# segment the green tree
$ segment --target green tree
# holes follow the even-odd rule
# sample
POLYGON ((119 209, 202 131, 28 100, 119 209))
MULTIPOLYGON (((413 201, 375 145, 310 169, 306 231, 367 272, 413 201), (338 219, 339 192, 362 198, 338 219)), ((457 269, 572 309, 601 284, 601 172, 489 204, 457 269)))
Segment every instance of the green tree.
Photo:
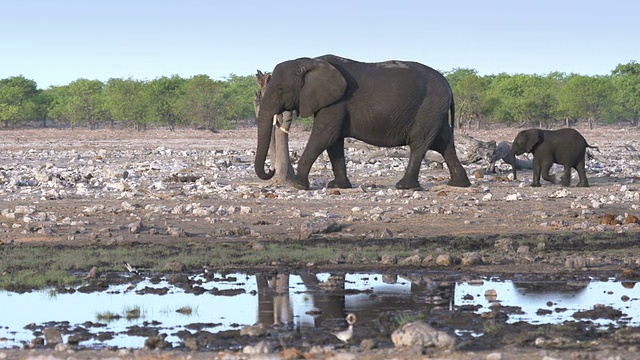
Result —
POLYGON ((50 111, 50 116, 57 120, 69 122, 72 127, 83 125, 87 125, 92 128, 96 128, 105 117, 102 95, 102 91, 104 84, 98 80, 79 79, 66 86, 52 88, 50 93, 53 99, 50 111))
POLYGON ((0 119, 4 127, 14 126, 23 121, 35 118, 36 114, 36 108, 34 100, 38 93, 36 82, 21 76, 15 76, 9 78, 0 80, 0 119))
POLYGON ((105 107, 112 119, 126 126, 130 126, 139 131, 146 128, 148 118, 147 114, 149 107, 148 97, 143 88, 146 84, 142 81, 130 78, 126 79, 112 78, 107 81, 104 90, 104 101, 105 107))
POLYGON ((43 127, 47 127, 47 119, 49 115, 49 112, 53 103, 54 99, 51 92, 44 90, 38 90, 38 94, 33 98, 34 112, 35 118, 41 120, 43 127))
POLYGON ((498 121, 524 123, 535 122, 540 126, 549 126, 559 115, 557 97, 561 82, 553 75, 546 76, 522 74, 509 75, 500 73, 491 83, 487 92, 487 103, 491 113, 498 121))
POLYGON ((233 119, 247 119, 254 118, 255 114, 253 102, 253 94, 255 90, 255 76, 240 76, 232 74, 225 80, 226 86, 222 88, 223 94, 223 98, 226 102, 228 109, 226 113, 230 120, 233 119))
POLYGON ((595 121, 599 119, 602 114, 606 116, 605 112, 611 110, 612 106, 612 101, 613 87, 609 77, 597 76, 591 77, 582 75, 572 74, 567 79, 567 80, 560 90, 558 97, 560 110, 568 117, 576 119, 586 119, 590 128, 592 128, 595 121))
POLYGON ((458 116, 457 122, 460 127, 464 123, 470 125, 471 121, 476 120, 480 124, 480 118, 484 117, 483 109, 488 83, 487 79, 479 77, 475 69, 457 68, 446 74, 446 76, 453 90, 456 106, 456 113, 458 116))
POLYGON ((518 119, 515 102, 523 95, 524 91, 521 84, 509 74, 501 73, 494 77, 491 81, 487 89, 486 106, 487 111, 497 122, 516 122, 518 119))
POLYGON ((185 82, 182 88, 183 94, 178 105, 181 118, 186 123, 188 123, 197 128, 204 128, 211 131, 215 131, 219 128, 224 128, 229 126, 228 119, 228 109, 225 102, 223 89, 225 84, 221 81, 212 80, 208 75, 196 75, 185 82))
POLYGON ((162 77, 152 80, 145 85, 146 93, 148 97, 148 104, 149 108, 147 112, 148 122, 168 125, 173 131, 179 120, 179 103, 183 93, 183 86, 187 80, 175 75, 169 77, 162 77))
POLYGON ((69 106, 71 95, 69 88, 69 84, 64 86, 52 86, 43 91, 47 93, 51 100, 48 111, 48 116, 55 121, 61 123, 67 123, 71 124, 71 122, 69 114, 70 112, 68 108, 69 106))
POLYGON ((612 98, 615 117, 631 121, 634 125, 638 125, 640 118, 640 64, 634 61, 624 64, 619 64, 612 72, 612 85, 614 89, 612 98))

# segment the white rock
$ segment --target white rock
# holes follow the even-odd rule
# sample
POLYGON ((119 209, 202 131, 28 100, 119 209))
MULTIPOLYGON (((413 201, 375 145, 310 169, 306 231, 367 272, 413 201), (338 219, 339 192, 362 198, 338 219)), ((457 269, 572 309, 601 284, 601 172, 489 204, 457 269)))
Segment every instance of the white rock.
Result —
POLYGON ((505 197, 505 200, 508 201, 514 201, 521 200, 521 195, 518 193, 514 193, 516 194, 510 194, 505 197))
POLYGON ((456 338, 443 331, 438 331, 423 321, 409 322, 396 330, 391 335, 391 339, 396 347, 412 347, 416 346, 444 348, 452 348, 456 342, 456 338))
POLYGON ((558 190, 549 195, 550 198, 563 198, 567 197, 571 195, 571 193, 568 189, 564 188, 559 190, 558 190))

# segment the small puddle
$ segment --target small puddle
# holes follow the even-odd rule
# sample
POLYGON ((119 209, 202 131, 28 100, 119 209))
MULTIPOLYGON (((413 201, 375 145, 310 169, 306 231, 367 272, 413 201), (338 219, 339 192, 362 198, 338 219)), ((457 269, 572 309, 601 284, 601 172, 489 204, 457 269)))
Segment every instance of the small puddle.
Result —
MULTIPOLYGON (((54 327, 60 330, 65 343, 74 335, 80 346, 94 348, 113 347, 142 348, 148 336, 160 333, 168 334, 166 340, 174 346, 180 346, 186 333, 204 332, 217 333, 259 323, 271 326, 275 324, 293 329, 318 329, 326 332, 344 326, 344 315, 353 311, 358 317, 357 326, 379 328, 382 318, 399 322, 418 312, 437 307, 443 312, 464 308, 475 314, 489 313, 492 304, 498 302, 503 307, 518 308, 509 312, 507 323, 524 322, 540 324, 587 320, 598 326, 640 326, 640 308, 637 304, 640 292, 631 282, 620 282, 613 279, 597 280, 588 278, 580 281, 522 281, 487 278, 471 281, 460 280, 460 275, 423 273, 409 275, 350 273, 338 275, 309 273, 268 275, 254 274, 205 274, 189 277, 186 286, 164 278, 133 278, 122 284, 109 286, 106 290, 86 293, 73 288, 62 292, 52 289, 23 293, 0 291, 0 348, 21 347, 43 333, 44 328, 54 327), (597 303, 623 313, 619 317, 589 313, 597 303)), ((462 336, 483 336, 457 324, 450 329, 462 336)))

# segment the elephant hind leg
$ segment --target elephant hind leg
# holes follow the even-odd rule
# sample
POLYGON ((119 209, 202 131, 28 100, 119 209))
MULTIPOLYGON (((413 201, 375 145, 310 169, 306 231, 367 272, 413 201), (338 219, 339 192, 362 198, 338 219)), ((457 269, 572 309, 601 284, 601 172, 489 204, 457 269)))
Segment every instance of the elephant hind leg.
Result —
POLYGON ((574 167, 578 173, 579 179, 579 181, 577 185, 579 187, 589 187, 585 169, 585 165, 584 160, 580 162, 574 167))
POLYGON ((334 179, 327 184, 327 188, 352 188, 352 185, 347 176, 346 171, 346 162, 344 152, 344 140, 345 139, 341 138, 332 145, 327 148, 327 153, 331 162, 334 175, 334 179))
POLYGON ((469 187, 471 184, 468 178, 466 171, 458 159, 453 141, 448 143, 448 144, 444 152, 441 153, 443 156, 449 170, 450 174, 450 179, 447 184, 451 186, 462 187, 469 187))
MULTIPOLYGON (((446 134, 446 136, 441 135, 440 138, 435 141, 432 147, 433 150, 439 152, 443 157, 450 173, 450 179, 447 184, 451 186, 462 187, 469 187, 471 184, 468 178, 466 171, 460 162, 456 152, 452 134, 446 134)), ((442 132, 451 131, 449 127, 447 126, 440 131, 442 132)))

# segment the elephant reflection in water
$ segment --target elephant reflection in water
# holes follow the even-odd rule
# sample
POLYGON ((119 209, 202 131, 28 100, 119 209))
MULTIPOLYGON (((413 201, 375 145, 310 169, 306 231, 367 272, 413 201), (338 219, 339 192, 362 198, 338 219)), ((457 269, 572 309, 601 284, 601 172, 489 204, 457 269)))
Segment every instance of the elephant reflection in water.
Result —
MULTIPOLYGON (((408 310, 424 309, 426 304, 431 308, 450 309, 454 297, 455 281, 450 281, 444 278, 435 278, 421 274, 410 275, 406 274, 400 275, 394 273, 381 275, 383 282, 387 284, 394 284, 398 282, 399 278, 410 283, 410 295, 403 294, 402 290, 395 294, 389 293, 387 289, 384 294, 376 294, 375 301, 366 301, 356 305, 359 323, 366 323, 370 321, 376 321, 380 314, 380 309, 385 309, 400 312, 408 310), (398 301, 400 295, 404 300, 398 301)), ((312 318, 313 324, 301 324, 301 326, 336 328, 344 325, 346 315, 356 309, 347 309, 346 300, 345 274, 331 274, 326 281, 320 281, 315 273, 303 272, 298 275, 305 287, 309 297, 317 311, 312 318)), ((274 325, 294 326, 294 320, 293 304, 289 292, 290 274, 280 274, 256 274, 258 292, 258 322, 267 326, 274 325)))
MULTIPOLYGON (((293 325, 293 309, 289 292, 289 274, 278 274, 271 276, 257 273, 256 277, 258 292, 258 322, 267 325, 293 325)), ((313 304, 319 311, 319 315, 315 320, 314 326, 318 326, 325 319, 345 319, 344 275, 331 275, 327 281, 321 283, 314 274, 305 273, 300 276, 308 292, 313 294, 313 304)))
POLYGON ((256 278, 258 290, 258 323, 269 325, 291 325, 293 322, 293 307, 292 309, 289 293, 289 274, 278 274, 274 276, 268 277, 264 275, 257 274, 256 278))

